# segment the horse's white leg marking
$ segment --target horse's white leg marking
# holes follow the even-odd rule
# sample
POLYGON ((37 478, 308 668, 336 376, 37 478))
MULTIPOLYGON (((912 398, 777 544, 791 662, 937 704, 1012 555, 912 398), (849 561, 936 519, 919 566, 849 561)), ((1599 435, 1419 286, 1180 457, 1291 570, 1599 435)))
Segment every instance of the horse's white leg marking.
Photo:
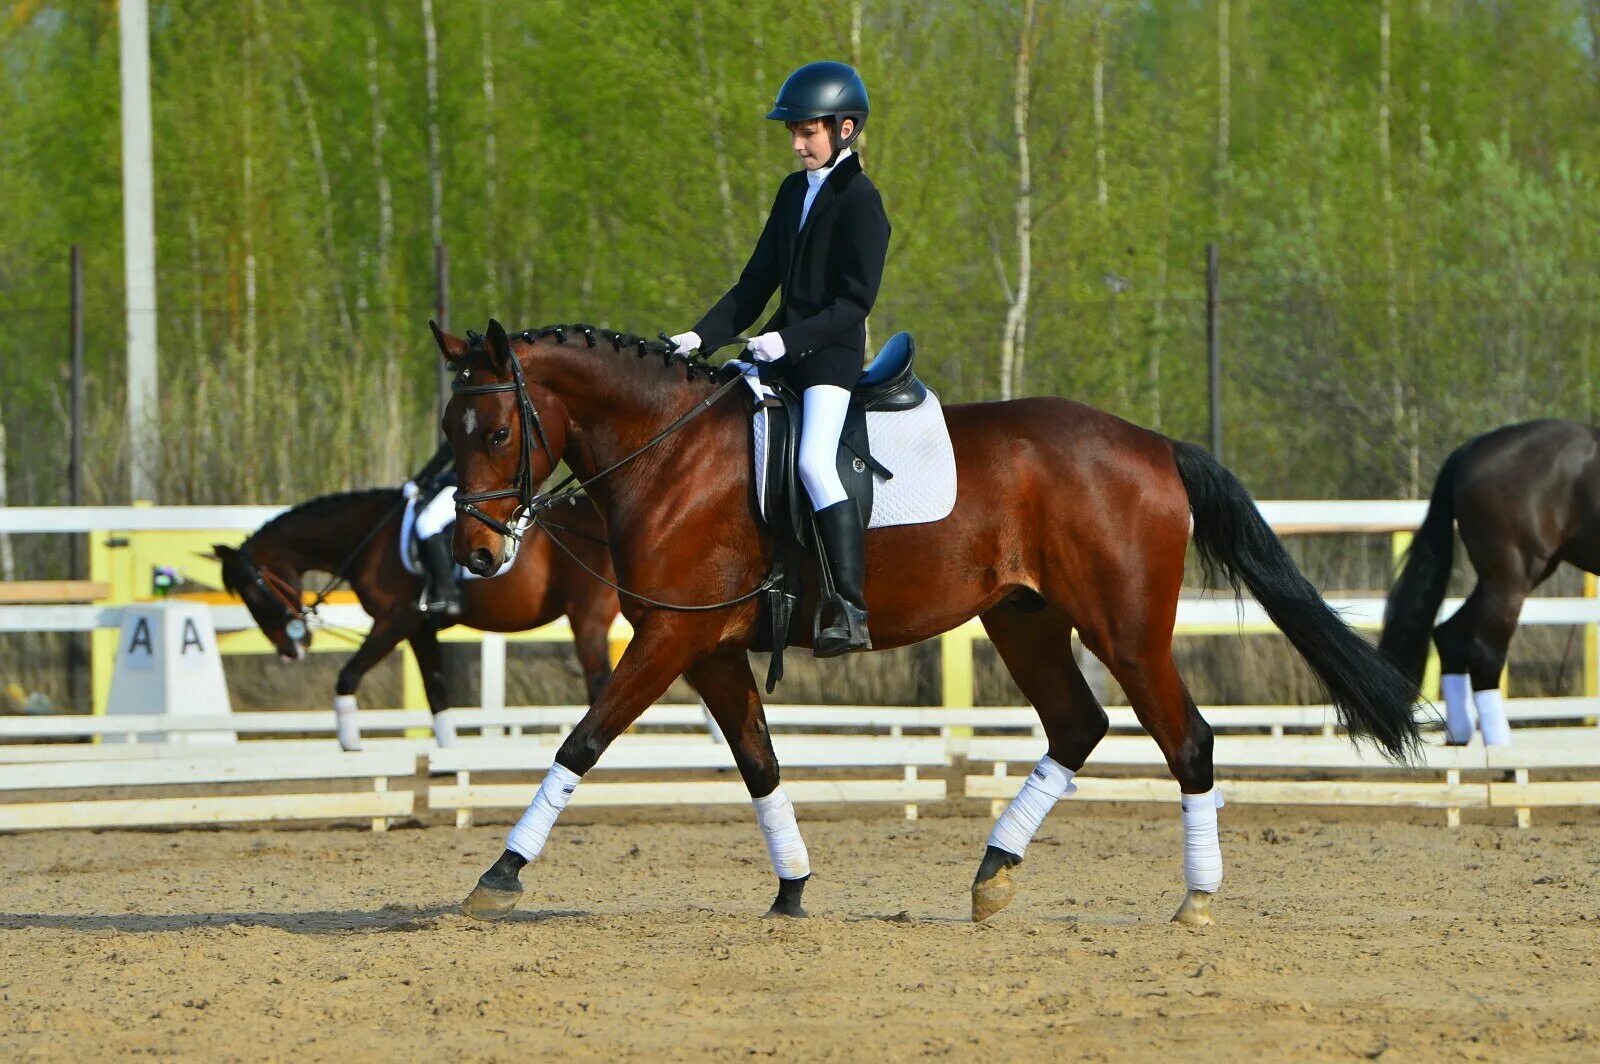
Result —
POLYGON ((356 696, 352 695, 336 695, 334 702, 336 718, 336 734, 342 750, 349 752, 360 751, 363 745, 357 717, 358 704, 356 696))
POLYGON ((530 805, 509 834, 506 847, 531 862, 537 859, 560 812, 564 809, 581 778, 577 775, 559 764, 553 764, 530 805))
POLYGON ((1440 677, 1441 688, 1446 705, 1445 726, 1448 742, 1463 745, 1471 741, 1474 726, 1472 712, 1473 703, 1470 686, 1470 677, 1465 674, 1447 674, 1440 677))
POLYGON ((1019 791, 997 820, 987 844, 1020 858, 1057 801, 1075 792, 1074 772, 1057 763, 1047 754, 1040 760, 1019 791))
POLYGON ((1214 788, 1202 794, 1181 794, 1181 811, 1184 837, 1183 846, 1183 868, 1187 894, 1173 921, 1198 926, 1212 923, 1209 911, 1210 899, 1223 880, 1223 864, 1218 837, 1218 810, 1222 804, 1221 794, 1214 788))
POLYGON ((1510 745, 1512 740, 1509 722, 1504 709, 1502 692, 1496 688, 1474 692, 1473 698, 1476 705, 1480 727, 1485 745, 1490 746, 1510 745))
POLYGON ((788 880, 805 879, 811 871, 807 849, 799 831, 793 806, 780 785, 768 796, 753 799, 758 824, 763 834, 774 870, 779 878, 788 880))

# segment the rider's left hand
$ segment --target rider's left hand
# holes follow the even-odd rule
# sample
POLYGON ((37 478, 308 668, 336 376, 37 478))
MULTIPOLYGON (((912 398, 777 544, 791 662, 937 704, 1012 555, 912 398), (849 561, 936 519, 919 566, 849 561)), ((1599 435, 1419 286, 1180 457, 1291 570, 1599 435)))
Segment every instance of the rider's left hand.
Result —
POLYGON ((771 332, 759 335, 749 340, 747 347, 747 351, 754 360, 761 362, 771 362, 783 357, 786 353, 785 345, 779 333, 771 332))

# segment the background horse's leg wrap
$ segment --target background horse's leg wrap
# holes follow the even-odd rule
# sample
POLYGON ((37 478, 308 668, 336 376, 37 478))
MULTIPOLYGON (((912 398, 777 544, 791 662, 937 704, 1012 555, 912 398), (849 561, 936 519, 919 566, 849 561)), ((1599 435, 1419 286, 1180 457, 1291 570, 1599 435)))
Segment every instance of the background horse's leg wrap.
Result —
POLYGON ((998 818, 988 840, 988 845, 1022 858, 1026 848, 1057 801, 1075 792, 1074 773, 1045 754, 1030 774, 1017 795, 998 818))
POLYGON ((1474 692, 1473 699, 1477 709, 1479 725, 1486 746, 1510 745, 1512 740, 1509 722, 1505 712, 1502 692, 1497 688, 1474 692))
POLYGON ((538 857, 558 816, 567 804, 581 777, 559 764, 553 764, 532 801, 509 835, 505 846, 530 862, 538 857))
POLYGON ((1183 864, 1185 883, 1189 890, 1214 893, 1222 883, 1223 865, 1218 836, 1218 822, 1217 811, 1222 803, 1220 792, 1213 788, 1202 794, 1181 794, 1182 819, 1184 835, 1183 864))
POLYGON ((457 742, 457 734, 454 710, 447 709, 434 714, 432 720, 433 728, 437 744, 442 748, 447 748, 455 746, 457 742))
POLYGON ((1471 741, 1473 731, 1472 699, 1469 676, 1465 674, 1447 674, 1440 677, 1441 690, 1446 704, 1445 731, 1449 743, 1463 746, 1471 741))
POLYGON ((840 439, 848 411, 851 394, 847 389, 830 385, 815 385, 806 389, 802 396, 803 408, 797 470, 815 511, 849 499, 837 471, 837 456, 840 439))
POLYGON ((775 872, 781 880, 798 880, 809 876, 811 871, 807 849, 799 831, 792 804, 780 786, 769 795, 753 799, 758 824, 763 834, 775 872))
POLYGON ((362 750, 362 740, 357 717, 358 704, 356 696, 352 695, 335 695, 334 706, 336 718, 336 732, 341 748, 349 753, 362 750))

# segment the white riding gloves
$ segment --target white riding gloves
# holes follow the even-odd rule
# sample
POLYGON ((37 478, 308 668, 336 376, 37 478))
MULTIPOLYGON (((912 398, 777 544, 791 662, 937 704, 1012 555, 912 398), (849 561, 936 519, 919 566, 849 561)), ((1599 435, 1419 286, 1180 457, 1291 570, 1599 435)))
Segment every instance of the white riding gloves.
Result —
POLYGON ((703 343, 700 337, 694 330, 669 337, 671 342, 676 346, 676 350, 686 354, 699 349, 703 343))
POLYGON ((780 335, 776 331, 759 335, 749 340, 747 350, 754 360, 762 362, 771 362, 783 357, 786 353, 785 345, 780 335))

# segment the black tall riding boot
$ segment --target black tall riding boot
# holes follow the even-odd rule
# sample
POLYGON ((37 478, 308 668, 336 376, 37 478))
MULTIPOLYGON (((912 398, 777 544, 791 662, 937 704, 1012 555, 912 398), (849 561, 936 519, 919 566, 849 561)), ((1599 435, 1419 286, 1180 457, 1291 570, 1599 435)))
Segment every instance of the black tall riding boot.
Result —
POLYGON ((451 536, 441 533, 419 541, 418 551, 425 573, 425 591, 422 609, 426 613, 452 619, 460 616, 462 611, 459 589, 455 579, 456 567, 451 546, 451 536))
POLYGON ((871 649, 863 587, 865 574, 864 529, 859 510, 853 501, 846 500, 815 512, 815 524, 832 578, 836 596, 820 603, 814 627, 814 655, 819 658, 830 657, 852 651, 871 649), (829 615, 832 623, 824 627, 824 618, 829 615))

